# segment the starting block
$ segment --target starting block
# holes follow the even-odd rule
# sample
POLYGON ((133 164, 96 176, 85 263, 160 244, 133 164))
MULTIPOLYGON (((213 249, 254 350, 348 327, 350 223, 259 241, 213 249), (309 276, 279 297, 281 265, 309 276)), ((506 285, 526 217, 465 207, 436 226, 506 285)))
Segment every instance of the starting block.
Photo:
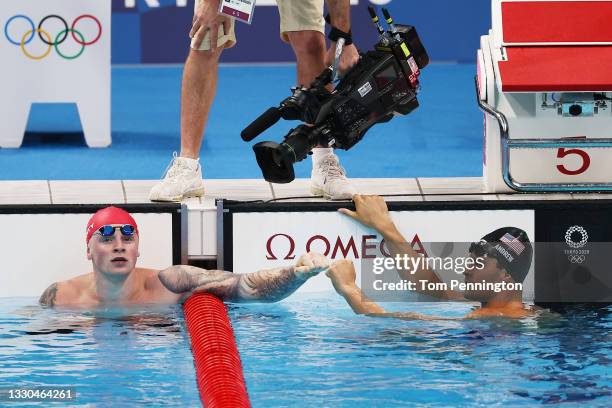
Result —
POLYGON ((488 35, 482 36, 477 56, 478 73, 476 83, 477 102, 484 112, 484 178, 486 190, 490 192, 575 192, 580 191, 591 192, 612 190, 612 98, 612 27, 612 1, 556 0, 548 1, 492 0, 492 27, 488 35))

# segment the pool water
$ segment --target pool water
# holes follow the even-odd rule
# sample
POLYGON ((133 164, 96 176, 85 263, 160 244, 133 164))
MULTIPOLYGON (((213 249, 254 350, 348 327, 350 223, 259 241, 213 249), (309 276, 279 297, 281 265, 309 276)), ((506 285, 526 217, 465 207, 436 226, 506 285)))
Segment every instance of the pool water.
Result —
MULTIPOLYGON (((340 297, 330 294, 297 295, 277 304, 232 305, 230 312, 242 358, 247 385, 253 407, 298 406, 310 407, 411 406, 437 407, 456 406, 535 406, 546 405, 612 407, 612 336, 612 309, 579 309, 560 317, 547 315, 515 321, 496 319, 484 321, 405 321, 355 316, 340 297)), ((62 385, 75 387, 78 395, 74 405, 98 406, 147 404, 191 407, 199 405, 194 369, 181 311, 179 306, 89 312, 44 310, 35 305, 35 299, 0 299, 0 387, 15 386, 26 387, 62 385)), ((458 317, 466 314, 473 306, 461 303, 394 303, 389 309, 458 317)))
MULTIPOLYGON (((129 310, 100 310, 93 312, 49 310, 36 306, 37 299, 18 298, 14 299, 0 298, 0 388, 71 387, 77 392, 76 399, 69 405, 82 406, 118 407, 140 405, 199 406, 199 398, 195 383, 195 372, 187 334, 183 329, 182 312, 179 306, 140 308, 129 310)), ((48 406, 48 402, 39 402, 37 406, 48 406)), ((6 406, 6 398, 0 406, 6 406)))
MULTIPOLYGON (((610 367, 612 356, 612 307, 602 313, 579 311, 561 318, 540 317, 514 321, 498 319, 486 321, 403 321, 354 315, 341 298, 331 295, 314 299, 292 299, 280 305, 239 306, 231 312, 243 360, 245 376, 254 406, 323 406, 344 407, 367 406, 533 406, 564 402, 563 406, 612 406, 612 371, 610 367)), ((415 311, 444 316, 464 316, 473 306, 459 303, 394 303, 393 310, 415 311)))

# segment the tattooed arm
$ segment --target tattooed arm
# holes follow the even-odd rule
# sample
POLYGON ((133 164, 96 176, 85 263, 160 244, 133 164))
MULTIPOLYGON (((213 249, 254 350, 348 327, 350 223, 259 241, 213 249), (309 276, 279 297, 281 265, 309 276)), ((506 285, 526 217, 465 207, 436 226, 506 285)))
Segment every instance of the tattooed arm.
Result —
POLYGON ((51 307, 55 306, 56 296, 57 295, 58 283, 54 283, 51 285, 44 291, 39 300, 39 303, 44 306, 48 306, 51 307))
POLYGON ((204 292, 213 294, 223 300, 235 302, 274 302, 284 299, 296 290, 311 277, 327 269, 328 265, 327 259, 321 255, 309 253, 301 257, 295 266, 282 267, 244 274, 238 274, 217 270, 207 270, 191 266, 174 266, 159 272, 159 279, 166 288, 172 292, 179 294, 183 293, 188 294, 195 292, 204 292))

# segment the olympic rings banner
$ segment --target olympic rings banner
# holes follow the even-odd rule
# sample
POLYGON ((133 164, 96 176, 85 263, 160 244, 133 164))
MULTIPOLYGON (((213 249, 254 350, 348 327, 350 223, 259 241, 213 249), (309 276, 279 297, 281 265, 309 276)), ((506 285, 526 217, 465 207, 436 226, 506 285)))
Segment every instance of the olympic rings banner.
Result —
POLYGON ((0 77, 0 110, 12 120, 0 122, 0 147, 17 147, 21 145, 32 103, 76 103, 86 141, 90 147, 105 147, 111 144, 110 125, 111 6, 110 0, 1 0, 0 5, 0 56, 3 71, 0 77))
POLYGON ((19 47, 25 56, 33 60, 40 60, 48 56, 53 48, 60 57, 69 60, 75 59, 81 56, 87 46, 90 46, 98 42, 102 35, 102 25, 99 19, 95 16, 88 14, 83 14, 75 18, 70 26, 62 16, 55 14, 50 14, 42 18, 36 26, 31 17, 21 14, 17 14, 8 19, 4 25, 4 34, 6 39, 11 43, 19 47), (97 32, 91 41, 86 41, 82 32, 76 29, 77 22, 87 19, 91 20, 97 25, 97 32), (33 41, 36 37, 46 45, 46 49, 42 54, 35 56, 28 52, 26 46, 33 41), (71 39, 81 47, 75 54, 71 55, 64 54, 60 49, 60 45, 69 40, 69 33, 71 39), (20 37, 13 39, 10 34, 13 27, 18 25, 19 20, 23 20, 29 25, 29 29, 20 37), (45 22, 56 19, 64 26, 54 37, 44 27, 45 22))

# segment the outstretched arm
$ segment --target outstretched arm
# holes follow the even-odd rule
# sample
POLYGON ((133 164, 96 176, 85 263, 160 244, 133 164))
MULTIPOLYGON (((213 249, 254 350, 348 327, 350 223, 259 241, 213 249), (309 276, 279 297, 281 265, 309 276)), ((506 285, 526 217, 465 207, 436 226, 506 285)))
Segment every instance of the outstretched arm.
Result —
POLYGON ((336 292, 344 298, 352 309, 357 314, 364 314, 375 317, 395 318, 403 320, 456 320, 458 319, 432 316, 409 312, 388 312, 379 305, 367 297, 356 284, 356 273, 352 261, 343 260, 334 263, 328 270, 326 274, 331 280, 336 292))
MULTIPOLYGON (((411 258, 415 258, 419 257, 410 244, 399 231, 392 219, 389 213, 388 208, 383 198, 379 196, 354 195, 353 199, 356 207, 356 211, 352 211, 344 208, 339 211, 366 226, 373 228, 382 235, 386 244, 390 251, 393 259, 398 255, 402 257, 406 255, 411 258)), ((440 283, 444 281, 432 270, 427 268, 423 263, 418 263, 419 267, 415 270, 398 269, 398 273, 402 279, 418 284, 419 281, 424 280, 433 283, 440 283)), ((420 292, 439 298, 449 300, 464 300, 462 294, 454 290, 439 290, 425 291, 417 290, 420 292)))
POLYGON ((334 263, 328 270, 326 274, 331 280, 336 292, 344 298, 352 309, 357 314, 382 314, 387 312, 384 309, 367 297, 356 284, 356 274, 353 262, 348 260, 341 260, 334 263))
POLYGON ((163 285, 170 291, 187 296, 195 292, 204 292, 213 294, 223 300, 234 302, 275 302, 283 299, 291 294, 310 278, 327 269, 328 265, 327 259, 321 255, 309 253, 301 257, 295 266, 282 267, 244 274, 237 274, 225 271, 215 270, 207 270, 191 266, 174 266, 159 272, 159 278, 163 285))

